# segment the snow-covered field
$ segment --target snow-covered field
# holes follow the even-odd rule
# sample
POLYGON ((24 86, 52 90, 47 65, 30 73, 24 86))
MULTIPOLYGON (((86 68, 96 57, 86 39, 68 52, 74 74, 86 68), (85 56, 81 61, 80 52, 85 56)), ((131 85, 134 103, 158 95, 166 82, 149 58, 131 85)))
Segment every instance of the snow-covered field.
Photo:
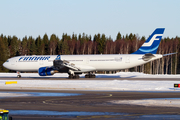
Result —
MULTIPOLYGON (((15 73, 0 73, 0 89, 26 89, 57 90, 92 90, 97 91, 95 90, 104 91, 156 91, 168 91, 175 92, 179 91, 180 93, 180 89, 174 89, 174 83, 180 84, 180 81, 172 81, 171 78, 180 78, 180 75, 152 75, 140 73, 132 72, 118 72, 120 73, 112 74, 96 74, 97 78, 111 78, 111 80, 95 80, 97 79, 90 80, 86 79, 82 80, 70 80, 66 79, 68 76, 68 74, 62 74, 58 73, 53 76, 49 76, 58 78, 59 77, 64 78, 64 80, 60 80, 56 79, 57 80, 52 80, 48 79, 44 80, 36 73, 21 73, 22 77, 20 80, 7 80, 7 77, 15 78, 18 75, 15 73), (146 80, 142 80, 142 78, 168 78, 170 79, 165 81, 161 80, 162 81, 155 80, 151 81, 146 80), (4 84, 8 81, 17 81, 17 84, 4 84), (127 80, 127 78, 141 78, 141 80, 127 80), (36 77, 36 79, 28 80, 24 79, 28 77, 36 77), (123 78, 123 80, 119 80, 116 78, 123 78)), ((180 107, 180 100, 178 99, 165 99, 157 100, 152 99, 150 100, 137 100, 115 101, 109 101, 116 104, 129 104, 144 105, 163 106, 180 107)), ((21 96, 21 95, 13 93, 12 94, 8 93, 0 93, 1 98, 2 97, 11 96, 21 96)), ((79 77, 84 78, 84 74, 79 77)))
POLYGON ((152 99, 138 100, 122 100, 110 101, 111 103, 118 104, 129 104, 136 105, 151 106, 156 106, 171 107, 180 107, 180 99, 178 98, 163 98, 161 99, 152 99))
MULTIPOLYGON (((1 80, 0 81, 0 89, 41 89, 62 90, 95 90, 116 91, 174 91, 174 83, 180 83, 180 81, 172 81, 171 78, 180 78, 180 75, 152 75, 140 73, 132 72, 118 72, 120 73, 112 74, 96 74, 97 78, 111 78, 111 80, 95 80, 97 79, 91 80, 86 79, 82 80, 67 80, 68 74, 64 74, 58 73, 49 77, 60 77, 65 79, 63 80, 53 80, 47 79, 49 80, 44 80, 36 73, 21 73, 22 77, 20 80, 9 80, 5 79, 3 80, 4 77, 15 77, 18 75, 15 73, 0 73, 1 80), (127 78, 155 78, 169 78, 169 81, 159 81, 137 80, 127 80, 127 78), (4 83, 8 81, 17 81, 17 84, 9 84, 7 85, 4 83), (31 77, 36 77, 37 79, 27 80, 23 80, 23 76, 24 78, 31 77), (117 80, 117 78, 123 78, 123 80, 117 80), (42 79, 38 79, 39 76, 42 79)), ((84 74, 79 77, 84 78, 84 74)), ((180 90, 180 89, 176 89, 176 91, 180 90)))

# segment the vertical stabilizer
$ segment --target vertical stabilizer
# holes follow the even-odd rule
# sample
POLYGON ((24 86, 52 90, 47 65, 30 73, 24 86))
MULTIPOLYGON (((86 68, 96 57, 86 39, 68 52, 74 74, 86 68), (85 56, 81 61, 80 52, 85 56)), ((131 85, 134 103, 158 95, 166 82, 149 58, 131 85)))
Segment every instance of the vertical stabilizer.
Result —
POLYGON ((163 34, 165 29, 166 28, 157 28, 150 36, 145 42, 136 52, 132 53, 133 54, 146 54, 147 53, 156 54, 158 48, 163 34))

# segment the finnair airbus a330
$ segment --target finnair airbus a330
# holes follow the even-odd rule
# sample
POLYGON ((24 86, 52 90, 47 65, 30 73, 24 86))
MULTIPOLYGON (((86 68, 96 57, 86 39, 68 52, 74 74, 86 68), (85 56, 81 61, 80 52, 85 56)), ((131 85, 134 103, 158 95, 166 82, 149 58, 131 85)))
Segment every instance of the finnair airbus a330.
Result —
MULTIPOLYGON (((141 65, 146 63, 163 57, 164 56, 160 54, 156 54, 158 48, 163 34, 165 29, 163 28, 157 28, 137 51, 131 54, 116 54, 86 55, 42 55, 22 56, 14 57, 7 60, 3 65, 5 68, 16 71, 23 72, 30 72, 36 71, 38 72, 40 76, 48 76, 53 75, 53 74, 58 72, 63 73, 67 73, 69 74, 69 78, 79 78, 79 74, 86 73, 85 77, 88 78, 95 78, 95 75, 90 72, 97 71, 112 71, 130 68, 141 65)), ((19 73, 17 77, 22 77, 19 73)))

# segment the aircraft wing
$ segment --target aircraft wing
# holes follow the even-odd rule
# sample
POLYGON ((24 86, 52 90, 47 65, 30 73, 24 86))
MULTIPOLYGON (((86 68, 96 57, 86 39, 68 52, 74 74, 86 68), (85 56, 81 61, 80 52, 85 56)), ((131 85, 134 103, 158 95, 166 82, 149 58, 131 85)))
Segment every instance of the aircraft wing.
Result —
POLYGON ((80 68, 76 67, 75 64, 68 62, 70 61, 62 60, 64 61, 60 60, 54 60, 53 64, 55 68, 61 68, 66 67, 75 71, 81 71, 80 68))

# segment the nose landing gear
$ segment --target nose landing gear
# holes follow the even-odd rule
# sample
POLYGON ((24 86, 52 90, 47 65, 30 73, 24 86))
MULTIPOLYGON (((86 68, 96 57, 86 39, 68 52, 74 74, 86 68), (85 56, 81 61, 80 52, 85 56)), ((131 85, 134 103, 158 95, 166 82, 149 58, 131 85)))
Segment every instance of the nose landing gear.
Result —
POLYGON ((21 78, 20 72, 18 71, 17 70, 17 75, 18 73, 17 78, 21 78))

